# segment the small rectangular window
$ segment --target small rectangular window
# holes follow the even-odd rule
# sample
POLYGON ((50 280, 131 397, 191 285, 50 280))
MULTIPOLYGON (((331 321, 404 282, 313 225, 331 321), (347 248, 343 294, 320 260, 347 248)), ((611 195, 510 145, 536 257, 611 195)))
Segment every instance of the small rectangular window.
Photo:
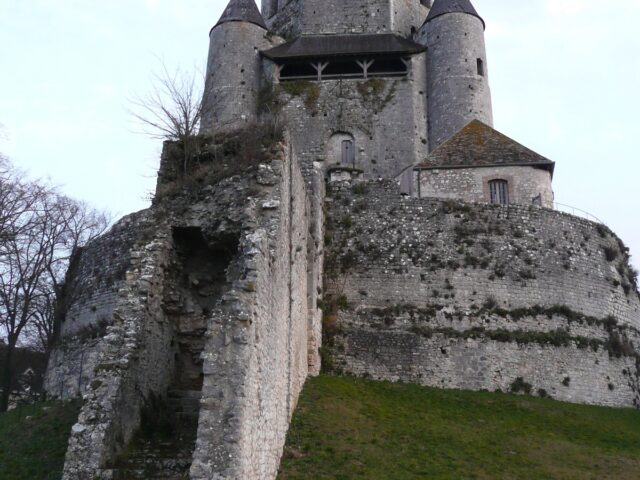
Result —
POLYGON ((342 163, 350 166, 355 167, 355 155, 354 142, 351 140, 342 140, 342 163))
POLYGON ((507 181, 503 180, 493 180, 489 182, 490 192, 490 204, 499 204, 504 205, 509 204, 509 200, 508 185, 507 181))
POLYGON ((484 77, 485 75, 485 71, 483 59, 479 58, 477 60, 477 74, 484 77))

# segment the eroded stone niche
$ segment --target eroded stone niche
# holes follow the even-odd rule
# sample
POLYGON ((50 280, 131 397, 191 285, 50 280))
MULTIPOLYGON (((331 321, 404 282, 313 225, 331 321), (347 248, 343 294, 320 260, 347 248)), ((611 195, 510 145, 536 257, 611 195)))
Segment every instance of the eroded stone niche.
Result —
POLYGON ((201 356, 204 346, 207 321, 227 285, 227 269, 238 250, 238 237, 232 235, 219 239, 212 245, 208 243, 199 227, 173 227, 172 234, 175 248, 170 265, 170 279, 165 288, 165 310, 176 331, 172 345, 175 350, 176 372, 176 387, 185 390, 202 389, 202 360, 201 356))

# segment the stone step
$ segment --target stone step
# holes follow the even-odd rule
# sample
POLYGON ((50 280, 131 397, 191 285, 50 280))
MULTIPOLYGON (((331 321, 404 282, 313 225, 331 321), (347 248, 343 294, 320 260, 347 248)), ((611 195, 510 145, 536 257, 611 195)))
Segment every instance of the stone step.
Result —
POLYGON ((178 424, 178 429, 183 430, 186 428, 194 431, 194 436, 198 425, 199 417, 199 412, 198 411, 194 412, 176 412, 176 419, 178 424))
POLYGON ((202 350, 206 342, 206 331, 198 332, 184 332, 177 335, 175 341, 180 345, 194 351, 202 350))
POLYGON ((174 399, 167 402, 169 406, 176 413, 198 414, 200 407, 200 400, 190 399, 174 399))
POLYGON ((100 480, 188 480, 189 478, 188 470, 184 472, 148 472, 144 470, 116 469, 103 470, 100 480))
POLYGON ((202 392, 199 390, 188 390, 170 389, 167 394, 169 399, 174 398, 187 398, 200 400, 202 396, 202 392))
POLYGON ((188 478, 187 474, 192 461, 192 453, 191 448, 176 452, 177 445, 175 443, 170 445, 166 445, 164 449, 160 451, 143 449, 138 451, 131 452, 128 457, 120 462, 115 469, 110 470, 113 472, 112 477, 106 477, 111 480, 136 479, 140 478, 149 479, 156 478, 160 479, 171 478, 188 478))

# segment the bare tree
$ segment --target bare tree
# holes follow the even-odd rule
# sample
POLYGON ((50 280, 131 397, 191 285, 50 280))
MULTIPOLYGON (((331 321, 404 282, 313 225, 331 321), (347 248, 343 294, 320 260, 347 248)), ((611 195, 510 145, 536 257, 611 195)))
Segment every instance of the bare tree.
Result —
POLYGON ((106 216, 66 197, 51 188, 38 183, 19 180, 22 176, 13 171, 5 160, 0 171, 0 334, 6 337, 5 357, 2 364, 0 412, 7 410, 14 378, 12 357, 21 340, 30 332, 37 332, 43 350, 48 350, 53 336, 55 304, 71 254, 79 247, 104 231, 108 223, 106 216))
POLYGON ((194 73, 187 73, 178 69, 171 72, 162 61, 160 72, 153 75, 150 92, 143 96, 136 96, 129 100, 132 105, 130 112, 134 118, 142 124, 145 132, 153 138, 180 142, 184 153, 183 170, 186 171, 189 161, 198 151, 198 145, 196 139, 205 111, 208 107, 203 87, 204 83, 204 76, 194 73))

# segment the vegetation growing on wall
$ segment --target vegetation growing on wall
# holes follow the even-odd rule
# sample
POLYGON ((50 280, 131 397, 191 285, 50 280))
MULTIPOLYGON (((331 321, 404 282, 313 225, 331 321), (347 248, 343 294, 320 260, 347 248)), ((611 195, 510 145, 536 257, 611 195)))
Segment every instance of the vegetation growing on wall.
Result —
POLYGON ((290 81, 281 83, 280 86, 285 93, 293 97, 298 97, 302 98, 306 109, 314 112, 317 108, 317 104, 321 93, 321 89, 319 83, 305 80, 299 80, 297 81, 290 81))
POLYGON ((260 115, 268 114, 277 115, 282 111, 283 103, 280 94, 280 88, 275 86, 272 82, 266 82, 258 91, 256 102, 257 108, 257 113, 260 115))
POLYGON ((447 338, 462 339, 484 339, 502 342, 514 342, 522 345, 531 344, 566 347, 574 345, 578 348, 595 350, 604 349, 613 357, 630 357, 640 360, 640 354, 635 348, 628 334, 631 327, 619 324, 613 316, 600 319, 579 313, 564 305, 545 307, 538 305, 526 308, 506 309, 498 307, 495 298, 488 298, 483 305, 464 310, 456 309, 453 313, 442 304, 432 304, 425 307, 418 307, 408 304, 395 305, 384 308, 360 309, 357 315, 374 328, 385 328, 390 325, 398 323, 402 319, 407 319, 411 325, 411 331, 428 339, 436 335, 442 335, 447 338), (597 326, 603 329, 609 337, 605 340, 572 335, 564 327, 545 332, 503 328, 493 329, 487 326, 476 327, 463 330, 451 328, 435 327, 430 325, 440 314, 448 320, 470 318, 489 326, 492 317, 499 317, 516 323, 522 319, 544 317, 548 318, 561 317, 570 325, 574 323, 582 325, 597 326))
POLYGON ((226 178, 239 174, 252 173, 260 164, 268 163, 281 154, 284 131, 276 116, 272 116, 235 132, 208 136, 202 135, 197 138, 198 144, 197 153, 188 163, 188 168, 182 172, 180 168, 182 155, 179 143, 165 144, 165 153, 170 152, 173 145, 178 147, 176 155, 171 155, 165 161, 155 197, 156 201, 182 194, 197 194, 203 187, 215 184, 226 178))
POLYGON ((396 81, 389 82, 378 78, 374 78, 365 81, 357 83, 357 89, 365 105, 372 107, 377 112, 382 111, 394 98, 396 93, 397 87, 396 81), (391 86, 386 90, 386 83, 390 83, 391 86))

